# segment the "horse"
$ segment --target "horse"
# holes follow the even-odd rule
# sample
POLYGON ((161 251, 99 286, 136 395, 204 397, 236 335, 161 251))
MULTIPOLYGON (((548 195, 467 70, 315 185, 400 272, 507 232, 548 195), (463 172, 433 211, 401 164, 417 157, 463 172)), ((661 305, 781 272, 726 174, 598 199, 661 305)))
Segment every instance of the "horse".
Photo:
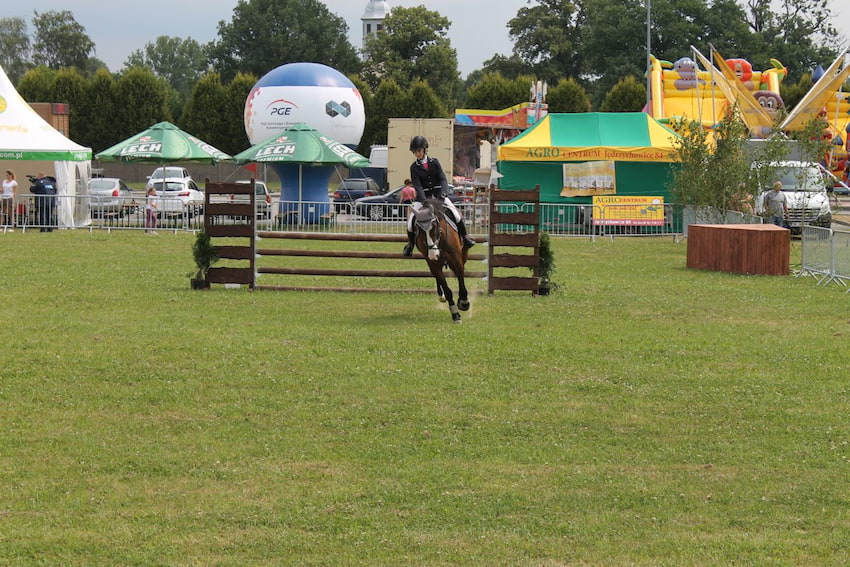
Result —
POLYGON ((431 273, 435 277, 438 296, 441 301, 447 301, 453 322, 461 323, 460 311, 467 311, 470 307, 467 290, 464 279, 464 268, 469 251, 463 247, 461 239, 454 224, 447 219, 443 202, 436 199, 426 199, 421 207, 414 215, 414 228, 416 232, 416 246, 426 261, 431 273), (457 278, 459 284, 457 305, 455 305, 454 297, 443 272, 443 266, 448 266, 457 278))

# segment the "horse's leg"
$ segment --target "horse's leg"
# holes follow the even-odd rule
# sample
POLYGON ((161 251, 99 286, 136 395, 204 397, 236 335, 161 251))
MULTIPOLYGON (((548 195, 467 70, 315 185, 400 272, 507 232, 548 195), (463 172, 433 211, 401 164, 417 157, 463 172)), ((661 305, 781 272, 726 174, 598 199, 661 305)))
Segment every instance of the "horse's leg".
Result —
POLYGON ((442 270, 442 261, 441 259, 437 261, 428 261, 428 265, 432 274, 435 278, 438 289, 441 289, 449 308, 452 318, 455 323, 461 323, 461 316, 458 308, 455 304, 452 290, 448 284, 445 276, 442 270))

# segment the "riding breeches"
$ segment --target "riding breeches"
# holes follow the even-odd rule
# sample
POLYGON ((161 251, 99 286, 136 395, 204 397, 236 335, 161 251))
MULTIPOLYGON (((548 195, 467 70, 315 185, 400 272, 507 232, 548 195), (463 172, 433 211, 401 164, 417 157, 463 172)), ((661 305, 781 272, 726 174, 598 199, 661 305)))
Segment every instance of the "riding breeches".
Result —
MULTIPOLYGON (((458 210, 448 197, 444 197, 443 203, 446 209, 450 211, 456 224, 462 222, 463 218, 458 210)), ((408 217, 407 226, 407 232, 413 232, 413 225, 414 213, 422 207, 422 203, 418 201, 414 201, 411 205, 411 210, 408 217)))

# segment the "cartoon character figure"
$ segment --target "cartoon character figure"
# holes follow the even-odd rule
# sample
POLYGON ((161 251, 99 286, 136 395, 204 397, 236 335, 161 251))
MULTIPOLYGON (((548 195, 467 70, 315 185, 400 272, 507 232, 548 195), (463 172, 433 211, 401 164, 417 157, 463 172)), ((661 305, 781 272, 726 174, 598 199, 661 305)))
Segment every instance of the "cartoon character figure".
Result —
POLYGON ((726 62, 730 68, 749 90, 754 90, 752 65, 746 59, 727 59, 726 62))
POLYGON ((705 81, 698 79, 697 71, 695 62, 690 57, 682 57, 673 64, 673 70, 678 73, 680 78, 674 81, 674 85, 677 90, 686 90, 695 88, 699 84, 705 84, 705 81))
POLYGON ((784 109, 784 102, 779 94, 765 90, 760 90, 752 94, 759 103, 771 117, 775 118, 780 109, 784 109))

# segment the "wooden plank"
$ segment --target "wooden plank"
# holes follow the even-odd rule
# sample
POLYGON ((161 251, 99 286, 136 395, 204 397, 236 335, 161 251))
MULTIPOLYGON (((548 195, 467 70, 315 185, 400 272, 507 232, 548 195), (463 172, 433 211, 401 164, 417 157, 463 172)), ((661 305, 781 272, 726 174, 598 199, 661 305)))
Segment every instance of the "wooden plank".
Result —
POLYGON ((518 234, 502 233, 496 233, 490 236, 490 247, 491 251, 494 246, 513 246, 536 247, 539 243, 539 235, 535 232, 533 233, 518 234))
POLYGON ((249 203, 240 202, 238 203, 228 203, 213 203, 207 204, 205 210, 206 214, 211 216, 218 215, 240 216, 249 217, 254 214, 254 207, 249 203))
POLYGON ((249 246, 216 246, 216 250, 219 258, 226 259, 234 259, 249 260, 254 257, 253 247, 249 246))
MULTIPOLYGON (((421 261, 425 258, 416 250, 412 256, 405 256, 398 252, 347 251, 319 250, 287 249, 260 249, 256 252, 262 256, 280 256, 313 257, 349 258, 384 259, 416 260, 421 261)), ((470 254, 467 261, 482 261, 486 259, 486 256, 482 254, 470 254)))
POLYGON ((511 224, 535 226, 539 225, 539 214, 536 212, 501 212, 495 211, 491 213, 490 223, 495 224, 511 224))
POLYGON ((255 190, 253 184, 239 183, 205 183, 205 193, 208 195, 230 195, 228 194, 250 195, 254 194, 255 190))
POLYGON ((233 225, 211 225, 205 226, 205 230, 210 237, 253 237, 253 226, 250 224, 241 225, 235 224, 233 225))
POLYGON ((493 254, 489 260, 489 265, 492 267, 518 267, 537 268, 539 264, 539 256, 530 254, 526 255, 510 254, 493 254))
POLYGON ((539 202, 539 192, 535 190, 498 190, 489 192, 491 202, 519 201, 532 202, 539 202))
MULTIPOLYGON (((330 276, 384 277, 429 278, 433 277, 430 271, 381 270, 336 269, 302 268, 278 267, 259 267, 256 272, 266 274, 297 275, 330 276)), ((484 272, 465 272, 464 276, 467 278, 483 278, 487 274, 484 272)), ((454 277, 454 274, 449 270, 444 271, 446 277, 454 277)))
POLYGON ((524 290, 535 291, 539 288, 538 278, 530 277, 525 278, 521 277, 493 277, 488 280, 488 287, 492 290, 524 290))
POLYGON ((206 280, 212 283, 227 283, 250 284, 254 283, 254 271, 250 268, 235 268, 213 267, 208 270, 206 280))

